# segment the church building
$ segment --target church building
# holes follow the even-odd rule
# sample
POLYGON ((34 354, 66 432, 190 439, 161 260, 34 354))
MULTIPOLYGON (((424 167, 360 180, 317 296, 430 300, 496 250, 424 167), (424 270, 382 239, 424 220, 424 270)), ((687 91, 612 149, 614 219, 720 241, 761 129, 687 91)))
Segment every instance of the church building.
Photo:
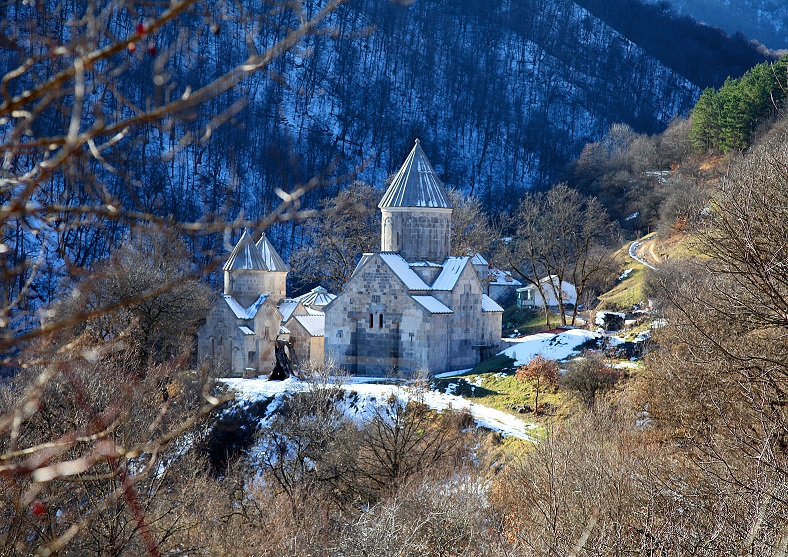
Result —
POLYGON ((470 257, 450 257, 452 203, 417 140, 415 145, 378 205, 382 214, 381 252, 364 254, 342 293, 325 306, 325 354, 351 373, 361 375, 384 375, 392 371, 410 373, 426 368, 431 374, 474 367, 484 357, 499 349, 503 308, 484 293, 484 287, 470 257))
POLYGON ((335 297, 320 286, 295 299, 286 298, 286 279, 289 269, 264 234, 255 244, 252 233, 245 230, 223 267, 224 277, 224 292, 214 303, 208 312, 205 323, 198 331, 198 357, 201 362, 210 362, 221 375, 233 377, 253 377, 270 375, 276 363, 276 346, 288 345, 296 368, 321 365, 324 358, 323 343, 324 315, 321 309, 335 297))

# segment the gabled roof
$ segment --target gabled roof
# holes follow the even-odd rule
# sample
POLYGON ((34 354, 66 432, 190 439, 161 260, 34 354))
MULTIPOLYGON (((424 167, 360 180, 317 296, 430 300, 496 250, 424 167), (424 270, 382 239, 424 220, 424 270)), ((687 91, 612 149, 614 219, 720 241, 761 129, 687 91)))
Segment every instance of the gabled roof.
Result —
POLYGON ((265 262, 259 251, 255 245, 251 234, 245 229, 241 237, 235 246, 223 268, 224 271, 245 270, 268 270, 265 262))
POLYGON ((417 138, 413 148, 387 190, 378 206, 379 208, 398 207, 424 207, 452 209, 453 208, 445 189, 423 151, 417 138))
POLYGON ((433 296, 421 295, 415 295, 411 298, 418 303, 428 311, 433 314, 449 314, 454 313, 453 311, 433 296))
POLYGON ((273 272, 287 272, 290 270, 288 265, 283 260, 276 251, 264 233, 256 245, 256 246, 264 262, 265 270, 273 272))
POLYGON ((488 261, 479 253, 477 253, 472 255, 472 264, 475 265, 489 265, 488 261))
POLYGON ((513 278, 510 272, 497 269, 491 269, 491 276, 495 279, 490 282, 490 285, 494 285, 499 286, 499 285, 508 286, 520 286, 523 284, 516 279, 513 278))
POLYGON ((336 298, 336 295, 329 293, 326 289, 321 286, 318 286, 309 292, 295 298, 295 300, 300 301, 305 306, 309 306, 322 307, 326 305, 336 298))
POLYGON ((469 260, 469 257, 448 257, 443 265, 443 269, 434 282, 432 286, 432 290, 448 291, 453 290, 463 271, 469 260))
POLYGON ((222 297, 238 319, 254 319, 258 312, 269 296, 268 294, 261 295, 252 305, 247 308, 243 307, 232 295, 227 294, 222 297))
POLYGON ((393 253, 383 252, 378 255, 392 270, 395 274, 405 285, 410 290, 430 290, 430 286, 425 283, 423 279, 416 274, 411 268, 409 264, 401 255, 393 253))
POLYGON ((278 307, 279 310, 282 315, 282 322, 286 322, 292 315, 297 308, 300 301, 293 299, 284 299, 278 307))
POLYGON ((323 337, 325 333, 325 315, 309 315, 307 316, 295 316, 295 320, 304 327, 305 330, 313 337, 323 337))
POLYGON ((482 312, 502 312, 505 310, 491 298, 489 296, 482 294, 482 312))
POLYGON ((238 326, 239 330, 246 336, 250 336, 255 334, 254 331, 249 328, 245 326, 238 326))

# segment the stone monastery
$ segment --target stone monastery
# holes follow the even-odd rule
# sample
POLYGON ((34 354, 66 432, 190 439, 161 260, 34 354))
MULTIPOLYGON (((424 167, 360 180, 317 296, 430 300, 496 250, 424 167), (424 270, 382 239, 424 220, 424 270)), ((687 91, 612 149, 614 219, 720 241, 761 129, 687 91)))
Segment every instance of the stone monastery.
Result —
POLYGON ((487 269, 472 257, 450 257, 452 206, 448 195, 417 141, 379 204, 382 214, 381 252, 363 254, 343 292, 336 297, 319 287, 295 299, 286 298, 286 276, 289 269, 264 235, 256 243, 249 232, 245 230, 224 266, 224 293, 210 308, 205 323, 198 332, 198 356, 201 361, 210 360, 230 376, 251 377, 270 374, 275 368, 277 345, 289 345, 298 365, 322 363, 327 356, 351 373, 362 375, 385 375, 391 371, 410 373, 423 369, 435 373, 472 367, 499 348, 503 309, 485 293, 487 269))
POLYGON ((361 375, 384 375, 393 370, 406 373, 424 369, 434 373, 473 367, 481 358, 499 348, 503 309, 484 293, 483 283, 470 257, 450 257, 452 205, 446 192, 417 140, 415 145, 378 205, 382 214, 381 252, 364 254, 342 293, 325 307, 325 354, 351 373, 361 375))
POLYGON ((286 298, 286 277, 289 269, 264 234, 256 244, 251 234, 245 230, 224 266, 224 293, 210 308, 205 323, 198 331, 198 356, 201 361, 212 360, 215 366, 231 377, 253 377, 272 374, 276 361, 276 343, 291 345, 298 365, 323 363, 323 331, 325 319, 322 308, 336 296, 319 287, 295 299, 286 298))

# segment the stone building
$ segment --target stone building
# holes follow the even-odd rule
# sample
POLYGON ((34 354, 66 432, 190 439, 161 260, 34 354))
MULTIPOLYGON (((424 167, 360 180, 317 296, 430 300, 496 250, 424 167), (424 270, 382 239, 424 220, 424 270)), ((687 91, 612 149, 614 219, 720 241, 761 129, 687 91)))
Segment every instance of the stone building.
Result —
POLYGON ((230 376, 247 377, 270 373, 274 365, 275 342, 279 336, 282 316, 277 306, 285 296, 286 274, 290 270, 264 235, 256 244, 248 230, 244 232, 224 266, 224 293, 212 306, 207 315, 206 322, 198 331, 198 357, 202 360, 211 359, 218 368, 230 376))
POLYGON ((325 354, 353 374, 366 375, 385 374, 392 370, 408 373, 424 368, 434 373, 473 367, 488 353, 493 353, 500 345, 502 308, 487 295, 470 257, 450 257, 452 206, 445 190, 417 141, 380 202, 382 234, 380 252, 364 254, 342 293, 325 306, 325 354))
POLYGON ((198 356, 201 361, 210 360, 223 375, 234 377, 251 377, 270 374, 274 367, 276 343, 291 344, 300 363, 323 361, 323 340, 324 316, 320 309, 334 296, 322 289, 309 293, 296 300, 286 298, 286 279, 289 268, 275 250, 264 234, 255 245, 252 235, 245 230, 224 266, 224 292, 213 304, 206 317, 206 323, 198 330, 198 356))
POLYGON ((302 366, 309 365, 315 368, 324 362, 324 338, 325 316, 323 312, 324 306, 331 302, 336 296, 328 292, 325 288, 318 286, 307 293, 293 299, 286 299, 279 306, 282 317, 282 321, 289 334, 289 340, 298 362, 302 366))

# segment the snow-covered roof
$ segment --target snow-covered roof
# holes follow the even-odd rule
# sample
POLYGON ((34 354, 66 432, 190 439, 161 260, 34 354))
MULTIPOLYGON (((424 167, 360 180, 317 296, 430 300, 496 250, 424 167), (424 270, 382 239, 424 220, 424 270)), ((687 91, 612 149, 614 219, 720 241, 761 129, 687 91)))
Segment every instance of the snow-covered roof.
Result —
POLYGON ((260 253, 264 262, 265 270, 275 272, 289 272, 289 267, 283 260, 276 251, 273 246, 264 233, 256 245, 256 246, 260 253))
POLYGON ((505 310, 491 298, 489 296, 482 294, 482 312, 502 312, 505 310))
POLYGON ((372 258, 376 254, 370 253, 363 253, 351 276, 351 278, 355 276, 358 271, 363 267, 368 260, 372 258))
POLYGON ((306 307, 312 306, 315 307, 322 307, 326 305, 336 298, 336 295, 329 293, 326 289, 321 286, 318 286, 309 292, 295 298, 296 300, 301 302, 306 307))
POLYGON ((479 253, 475 253, 477 254, 473 255, 471 261, 473 265, 489 265, 488 261, 479 253))
POLYGON ((254 331, 249 328, 245 326, 240 326, 238 327, 242 334, 243 334, 247 336, 254 335, 254 331))
POLYGON ((410 268, 411 267, 430 267, 437 268, 442 267, 442 265, 428 261, 423 261, 409 263, 410 268))
POLYGON ((261 254, 255 245, 251 234, 245 229, 241 237, 231 253, 227 261, 223 267, 224 271, 243 270, 268 270, 265 262, 261 254))
POLYGON ((322 337, 325 333, 325 315, 309 315, 307 316, 296 316, 295 320, 299 322, 310 335, 314 337, 322 337))
POLYGON ((378 206, 380 209, 391 207, 425 207, 453 209, 452 205, 442 183, 441 183, 421 147, 418 138, 413 148, 387 190, 378 206))
POLYGON ((414 300, 431 313, 436 314, 451 314, 453 311, 433 296, 423 295, 415 295, 411 298, 414 300))
POLYGON ((408 263, 403 257, 398 254, 392 253, 379 253, 380 257, 405 284, 408 289, 413 290, 430 290, 430 288, 410 267, 408 263))
POLYGON ((432 286, 432 290, 447 291, 453 290, 461 274, 469 260, 469 257, 448 257, 443 265, 443 269, 434 282, 432 286))
POLYGON ((521 286, 522 283, 512 277, 510 272, 497 269, 492 269, 491 274, 495 280, 490 281, 489 285, 502 286, 521 286))
POLYGON ((268 294, 263 294, 250 306, 246 308, 239 303, 232 295, 224 295, 223 298, 238 319, 254 319, 260 308, 265 302, 268 297, 268 294))
MULTIPOLYGON (((547 284, 551 282, 554 286, 558 286, 558 277, 555 275, 548 275, 539 280, 540 283, 547 284)), ((574 291, 575 289, 574 285, 566 281, 562 281, 561 285, 563 289, 567 289, 574 291)), ((522 288, 516 290, 519 292, 536 288, 536 285, 530 284, 522 288)))
POLYGON ((298 300, 290 299, 289 298, 283 300, 278 307, 279 310, 282 315, 282 322, 285 322, 290 319, 291 316, 298 306, 299 302, 298 300))

